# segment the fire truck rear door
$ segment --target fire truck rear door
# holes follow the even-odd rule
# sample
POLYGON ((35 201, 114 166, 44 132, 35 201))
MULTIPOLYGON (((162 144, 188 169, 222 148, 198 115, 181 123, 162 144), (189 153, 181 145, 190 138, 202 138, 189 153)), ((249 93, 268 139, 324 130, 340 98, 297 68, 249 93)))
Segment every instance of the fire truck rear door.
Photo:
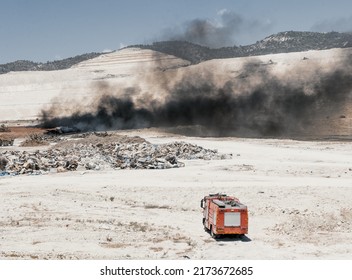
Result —
POLYGON ((224 215, 224 226, 227 227, 236 227, 241 225, 241 213, 239 212, 225 212, 224 215))

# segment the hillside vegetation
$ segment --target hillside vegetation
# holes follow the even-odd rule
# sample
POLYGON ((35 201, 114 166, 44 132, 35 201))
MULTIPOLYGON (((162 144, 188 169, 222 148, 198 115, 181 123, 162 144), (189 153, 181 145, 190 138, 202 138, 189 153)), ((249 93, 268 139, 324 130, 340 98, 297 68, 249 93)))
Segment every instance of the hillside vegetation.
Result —
POLYGON ((31 61, 25 60, 19 60, 12 62, 0 65, 0 74, 4 74, 13 71, 44 71, 61 70, 70 68, 74 65, 86 60, 94 58, 101 55, 103 53, 97 53, 93 52, 64 59, 61 60, 49 61, 45 63, 39 63, 31 61))
POLYGON ((343 33, 333 32, 325 33, 288 31, 286 32, 281 32, 277 34, 269 36, 262 40, 250 45, 244 46, 222 47, 224 48, 213 49, 184 41, 170 41, 156 42, 150 45, 138 45, 132 46, 146 49, 150 49, 172 55, 189 61, 194 64, 211 59, 240 57, 262 55, 269 54, 306 51, 311 50, 320 50, 336 48, 343 48, 352 47, 352 33, 343 33))

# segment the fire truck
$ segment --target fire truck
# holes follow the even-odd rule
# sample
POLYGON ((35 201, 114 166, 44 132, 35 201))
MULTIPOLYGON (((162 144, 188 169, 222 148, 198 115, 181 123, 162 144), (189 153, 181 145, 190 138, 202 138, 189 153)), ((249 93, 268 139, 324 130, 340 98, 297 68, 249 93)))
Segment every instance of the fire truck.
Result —
POLYGON ((218 193, 216 194, 210 194, 204 197, 201 201, 201 207, 203 210, 203 223, 205 230, 210 231, 211 236, 215 239, 221 236, 226 235, 243 235, 248 233, 248 215, 247 206, 241 203, 237 198, 218 193))

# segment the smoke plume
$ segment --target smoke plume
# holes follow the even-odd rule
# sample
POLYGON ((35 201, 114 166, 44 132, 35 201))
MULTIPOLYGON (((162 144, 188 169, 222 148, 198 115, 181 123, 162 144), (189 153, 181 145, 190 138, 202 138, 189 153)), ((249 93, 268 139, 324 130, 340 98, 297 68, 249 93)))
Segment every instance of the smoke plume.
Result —
POLYGON ((252 62, 245 65, 239 76, 230 79, 219 86, 213 73, 215 69, 206 69, 202 72, 184 76, 175 81, 166 82, 165 75, 162 71, 156 73, 147 78, 150 84, 159 84, 165 92, 162 99, 146 97, 138 87, 125 89, 122 93, 116 94, 116 90, 105 83, 100 83, 96 89, 99 96, 89 107, 90 111, 79 110, 75 109, 68 117, 58 117, 56 112, 61 109, 56 106, 42 112, 42 127, 67 126, 76 127, 84 131, 115 129, 125 129, 155 127, 199 126, 207 131, 208 135, 221 136, 235 135, 244 136, 297 137, 308 134, 319 134, 321 121, 318 126, 317 120, 324 120, 332 112, 339 112, 346 101, 351 99, 352 81, 352 60, 350 59, 343 65, 337 66, 331 71, 320 71, 318 66, 311 76, 303 81, 292 79, 281 79, 271 73, 268 66, 258 62, 252 62))
POLYGON ((248 39, 248 34, 261 33, 270 29, 271 22, 246 19, 240 15, 232 11, 227 10, 223 10, 218 13, 219 17, 219 20, 201 19, 195 19, 185 22, 180 26, 166 29, 162 37, 163 40, 176 40, 185 41, 213 48, 218 48, 226 46, 233 46, 241 38, 245 40, 248 39))

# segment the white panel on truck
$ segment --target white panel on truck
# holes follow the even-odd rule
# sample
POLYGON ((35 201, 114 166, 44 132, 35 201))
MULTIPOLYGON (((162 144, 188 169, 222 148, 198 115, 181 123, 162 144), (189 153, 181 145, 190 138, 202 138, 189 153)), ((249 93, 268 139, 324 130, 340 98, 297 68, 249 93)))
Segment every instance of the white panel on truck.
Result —
POLYGON ((227 227, 240 226, 241 224, 241 213, 239 212, 225 212, 224 219, 224 226, 227 227))

